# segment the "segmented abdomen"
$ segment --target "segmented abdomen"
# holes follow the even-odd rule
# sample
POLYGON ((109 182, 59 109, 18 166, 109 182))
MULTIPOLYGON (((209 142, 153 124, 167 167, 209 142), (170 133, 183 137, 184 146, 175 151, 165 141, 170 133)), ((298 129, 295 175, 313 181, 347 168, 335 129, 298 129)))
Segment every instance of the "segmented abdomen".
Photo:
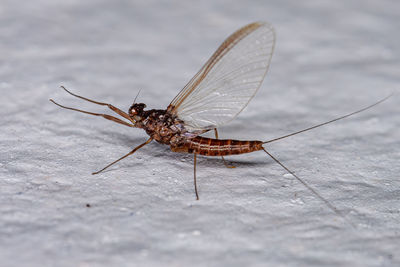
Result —
POLYGON ((251 141, 227 140, 207 138, 198 136, 192 139, 187 140, 185 144, 178 148, 172 148, 173 151, 180 152, 194 153, 202 155, 211 156, 220 156, 240 154, 247 153, 263 149, 262 148, 262 141, 251 141))

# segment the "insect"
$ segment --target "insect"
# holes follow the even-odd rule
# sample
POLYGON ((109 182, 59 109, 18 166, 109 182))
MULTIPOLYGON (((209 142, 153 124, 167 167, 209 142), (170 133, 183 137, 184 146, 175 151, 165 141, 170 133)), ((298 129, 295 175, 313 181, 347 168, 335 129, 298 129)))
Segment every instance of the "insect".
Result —
POLYGON ((119 161, 131 155, 144 146, 154 140, 162 144, 169 145, 173 152, 191 153, 194 157, 194 186, 196 199, 199 199, 196 177, 196 160, 198 155, 222 157, 223 163, 229 167, 223 156, 247 153, 262 150, 277 163, 307 188, 333 211, 343 217, 338 210, 302 179, 295 174, 264 148, 265 144, 289 137, 345 118, 370 108, 384 101, 387 97, 369 106, 343 116, 290 134, 266 141, 257 141, 227 140, 219 139, 217 128, 227 123, 236 117, 246 106, 254 96, 261 84, 269 67, 275 44, 275 34, 273 29, 269 24, 262 22, 255 22, 242 27, 227 38, 200 70, 178 94, 165 110, 154 109, 145 111, 146 105, 142 103, 136 103, 136 98, 127 113, 110 104, 96 101, 75 94, 62 87, 65 91, 74 96, 95 104, 106 106, 123 118, 118 118, 110 115, 90 112, 61 105, 50 99, 55 104, 63 108, 101 117, 129 127, 142 128, 150 136, 148 140, 136 147, 128 153, 93 174, 98 174, 119 161), (215 131, 215 139, 199 136, 208 131, 215 131))

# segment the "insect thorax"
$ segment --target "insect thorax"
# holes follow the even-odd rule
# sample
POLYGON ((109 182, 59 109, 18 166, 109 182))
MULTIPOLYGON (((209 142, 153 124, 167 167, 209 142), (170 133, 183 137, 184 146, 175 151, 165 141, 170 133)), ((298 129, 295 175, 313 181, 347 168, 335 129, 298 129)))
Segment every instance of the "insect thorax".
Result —
POLYGON ((174 145, 183 142, 185 138, 184 134, 186 131, 184 127, 183 121, 179 120, 176 116, 174 116, 165 110, 161 110, 151 109, 153 110, 143 111, 141 115, 141 120, 136 122, 136 126, 139 128, 143 128, 149 136, 150 136, 156 141, 163 144, 174 145))

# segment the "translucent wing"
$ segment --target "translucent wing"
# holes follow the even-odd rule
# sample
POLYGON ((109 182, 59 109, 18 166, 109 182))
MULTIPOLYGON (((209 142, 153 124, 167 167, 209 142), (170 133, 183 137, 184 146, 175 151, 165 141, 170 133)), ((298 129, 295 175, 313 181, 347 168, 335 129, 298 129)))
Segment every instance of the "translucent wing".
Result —
POLYGON ((173 100, 167 109, 184 121, 188 129, 194 132, 203 132, 220 126, 234 119, 245 107, 255 94, 260 86, 268 69, 273 51, 275 42, 275 34, 273 29, 269 24, 257 22, 243 27, 235 32, 224 41, 212 56, 200 70, 180 92, 173 100))

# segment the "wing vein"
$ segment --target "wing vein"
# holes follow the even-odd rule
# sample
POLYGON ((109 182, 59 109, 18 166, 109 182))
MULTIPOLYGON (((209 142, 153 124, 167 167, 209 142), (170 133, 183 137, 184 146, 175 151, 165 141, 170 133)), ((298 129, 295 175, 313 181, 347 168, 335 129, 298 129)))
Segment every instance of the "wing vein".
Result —
POLYGON ((234 118, 241 112, 256 93, 262 82, 269 67, 275 43, 275 34, 273 29, 268 23, 256 22, 245 26, 235 32, 226 39, 206 63, 173 100, 169 106, 168 111, 176 115, 185 122, 185 126, 189 131, 197 133, 221 126, 234 118))

